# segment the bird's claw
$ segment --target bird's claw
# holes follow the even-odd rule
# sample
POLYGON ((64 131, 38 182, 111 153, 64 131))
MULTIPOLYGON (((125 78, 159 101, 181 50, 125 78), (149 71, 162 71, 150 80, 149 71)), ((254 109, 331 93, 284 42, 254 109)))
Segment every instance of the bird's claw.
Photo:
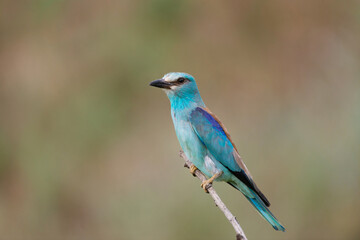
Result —
POLYGON ((212 185, 213 180, 212 179, 208 179, 208 180, 203 181, 200 186, 203 188, 206 193, 208 193, 208 190, 212 185))
POLYGON ((190 169, 190 173, 194 176, 195 176, 195 172, 198 168, 194 165, 191 165, 189 169, 190 169))
POLYGON ((223 174, 223 172, 221 171, 213 175, 210 179, 206 180, 201 183, 201 187, 203 188, 206 193, 208 193, 208 189, 212 186, 212 182, 223 174))

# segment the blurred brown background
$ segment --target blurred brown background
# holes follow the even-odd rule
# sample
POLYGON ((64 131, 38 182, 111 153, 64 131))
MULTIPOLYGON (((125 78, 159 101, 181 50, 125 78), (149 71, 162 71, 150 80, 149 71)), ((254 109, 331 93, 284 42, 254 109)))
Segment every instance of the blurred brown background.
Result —
POLYGON ((19 1, 1 0, 0 8, 0 240, 73 239, 131 240, 140 239, 160 240, 171 239, 234 239, 233 230, 211 199, 199 186, 200 182, 189 174, 178 155, 179 147, 172 125, 168 100, 163 92, 148 86, 149 82, 171 71, 184 71, 194 75, 207 106, 223 120, 259 186, 270 200, 273 212, 287 228, 287 233, 276 232, 257 214, 241 194, 225 184, 215 184, 224 201, 237 217, 249 239, 360 239, 360 147, 360 5, 358 1, 211 1, 121 0, 95 1, 39 0, 19 1))

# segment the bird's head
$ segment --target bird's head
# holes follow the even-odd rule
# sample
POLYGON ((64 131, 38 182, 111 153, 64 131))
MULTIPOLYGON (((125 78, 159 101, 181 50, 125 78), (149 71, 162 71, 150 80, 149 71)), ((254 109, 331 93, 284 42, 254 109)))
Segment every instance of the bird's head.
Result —
POLYGON ((150 82, 150 86, 158 87, 163 89, 169 97, 170 101, 175 98, 179 98, 196 101, 201 99, 194 77, 189 74, 180 72, 172 72, 164 75, 163 78, 150 82))

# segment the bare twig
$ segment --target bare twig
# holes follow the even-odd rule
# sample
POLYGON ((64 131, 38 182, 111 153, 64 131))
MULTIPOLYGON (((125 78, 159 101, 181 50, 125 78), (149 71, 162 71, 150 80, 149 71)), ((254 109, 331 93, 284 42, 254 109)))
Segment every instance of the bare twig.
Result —
MULTIPOLYGON (((245 234, 240 225, 237 221, 236 217, 233 215, 222 201, 211 184, 206 188, 211 196, 215 202, 216 206, 219 207, 233 227, 236 233, 236 239, 239 240, 247 240, 245 234)), ((180 157, 181 157, 185 160, 185 164, 184 167, 190 168, 191 165, 193 165, 189 159, 186 156, 183 151, 180 151, 180 157)), ((205 176, 200 170, 196 170, 195 173, 196 177, 200 179, 202 182, 208 179, 205 176)))

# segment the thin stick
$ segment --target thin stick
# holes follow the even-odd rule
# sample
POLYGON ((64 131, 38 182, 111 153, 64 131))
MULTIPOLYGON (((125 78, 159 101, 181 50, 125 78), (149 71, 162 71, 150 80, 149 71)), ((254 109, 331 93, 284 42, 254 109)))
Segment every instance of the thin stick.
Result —
MULTIPOLYGON (((216 206, 219 207, 233 227, 236 233, 236 239, 239 240, 247 240, 245 234, 237 220, 235 216, 233 215, 222 201, 218 194, 216 192, 212 185, 210 184, 207 188, 208 191, 211 196, 215 202, 216 206)), ((180 151, 180 157, 181 157, 185 160, 185 164, 184 167, 190 168, 191 165, 193 165, 189 159, 186 156, 183 151, 180 151)), ((208 179, 205 176, 200 170, 196 170, 195 173, 196 177, 200 179, 202 182, 208 179)))

